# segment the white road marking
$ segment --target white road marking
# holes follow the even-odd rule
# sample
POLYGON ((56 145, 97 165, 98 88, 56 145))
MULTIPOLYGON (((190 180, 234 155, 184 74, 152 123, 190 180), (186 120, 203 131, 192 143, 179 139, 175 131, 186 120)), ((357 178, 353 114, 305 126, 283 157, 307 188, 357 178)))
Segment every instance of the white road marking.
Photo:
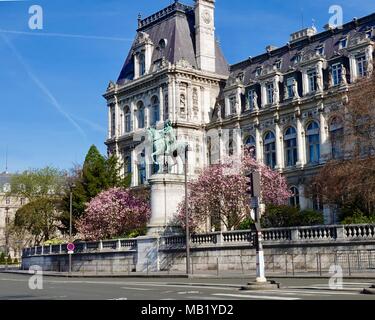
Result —
POLYGON ((145 291, 150 291, 153 289, 139 288, 125 287, 121 287, 121 289, 130 290, 145 291))
POLYGON ((282 297, 270 296, 256 295, 252 295, 234 294, 224 294, 218 293, 216 294, 212 294, 215 296, 232 297, 236 298, 253 299, 274 300, 300 300, 300 298, 282 297))
POLYGON ((316 296, 317 295, 352 295, 355 293, 345 292, 338 292, 333 290, 328 292, 329 291, 325 291, 311 290, 305 288, 305 290, 299 289, 294 289, 296 290, 291 289, 287 289, 280 291, 267 291, 269 292, 280 293, 285 292, 285 293, 287 292, 299 294, 306 293, 311 294, 316 296))
POLYGON ((201 292, 197 291, 188 291, 184 292, 178 292, 177 294, 181 295, 192 294, 198 294, 201 292))

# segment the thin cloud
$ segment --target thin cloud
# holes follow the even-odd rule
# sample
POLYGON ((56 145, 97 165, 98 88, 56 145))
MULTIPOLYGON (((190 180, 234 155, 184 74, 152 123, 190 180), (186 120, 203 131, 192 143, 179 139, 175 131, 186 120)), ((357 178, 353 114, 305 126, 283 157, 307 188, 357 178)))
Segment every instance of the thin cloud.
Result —
POLYGON ((74 34, 56 33, 34 32, 29 32, 12 30, 8 30, 0 29, 0 33, 10 34, 23 35, 31 36, 48 37, 74 38, 78 39, 97 40, 113 41, 130 42, 134 39, 115 37, 98 36, 84 35, 74 34))
POLYGON ((71 116, 77 121, 83 123, 87 125, 92 129, 95 131, 102 133, 106 133, 108 131, 104 127, 98 124, 87 119, 83 118, 73 115, 71 116))
POLYGON ((4 34, 0 34, 0 35, 16 57, 25 70, 28 76, 49 100, 53 107, 70 122, 86 140, 87 137, 84 131, 80 126, 61 106, 57 100, 47 87, 43 84, 31 70, 20 54, 16 48, 4 34))

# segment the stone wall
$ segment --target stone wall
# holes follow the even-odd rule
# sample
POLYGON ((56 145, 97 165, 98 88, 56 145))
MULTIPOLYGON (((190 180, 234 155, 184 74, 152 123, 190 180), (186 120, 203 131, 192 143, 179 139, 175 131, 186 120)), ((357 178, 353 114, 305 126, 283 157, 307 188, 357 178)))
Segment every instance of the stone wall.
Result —
MULTIPOLYGON (((356 225, 354 226, 324 226, 297 228, 269 229, 263 230, 265 262, 267 270, 278 272, 310 271, 327 272, 332 264, 339 264, 345 269, 375 270, 375 225, 356 225)), ((72 270, 79 272, 108 272, 112 273, 151 272, 165 271, 170 272, 184 272, 186 268, 186 253, 184 236, 171 236, 167 237, 141 237, 135 240, 103 241, 77 244, 76 252, 73 256, 72 270)), ((191 250, 191 263, 193 273, 222 272, 238 272, 243 273, 256 270, 256 255, 253 243, 253 231, 238 231, 232 232, 192 235, 190 244, 191 250)), ((45 271, 68 271, 68 256, 66 252, 66 245, 28 248, 23 250, 22 268, 27 269, 32 265, 41 265, 45 271)))

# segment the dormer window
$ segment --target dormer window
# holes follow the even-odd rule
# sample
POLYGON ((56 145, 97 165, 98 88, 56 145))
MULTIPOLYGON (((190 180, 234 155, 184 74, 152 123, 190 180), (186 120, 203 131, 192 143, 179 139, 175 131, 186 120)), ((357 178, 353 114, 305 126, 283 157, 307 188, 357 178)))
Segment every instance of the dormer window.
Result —
POLYGON ((323 56, 324 54, 324 45, 321 45, 317 47, 316 50, 316 54, 320 56, 323 56))
POLYGON ((10 192, 11 191, 11 187, 9 183, 5 183, 7 184, 4 184, 3 188, 3 192, 6 193, 10 192))
POLYGON ((339 42, 339 49, 343 49, 347 47, 347 43, 348 41, 347 37, 342 38, 339 42))
POLYGON ((366 38, 371 39, 373 34, 373 30, 371 29, 369 30, 367 30, 366 33, 366 38))
POLYGON ((262 72, 262 67, 257 67, 255 73, 258 78, 261 74, 262 72))
POLYGON ((276 61, 275 60, 274 67, 275 69, 280 70, 282 65, 282 60, 280 59, 276 61))
POLYGON ((302 57, 301 54, 297 54, 297 55, 293 57, 292 62, 295 64, 297 64, 301 62, 302 61, 302 57))

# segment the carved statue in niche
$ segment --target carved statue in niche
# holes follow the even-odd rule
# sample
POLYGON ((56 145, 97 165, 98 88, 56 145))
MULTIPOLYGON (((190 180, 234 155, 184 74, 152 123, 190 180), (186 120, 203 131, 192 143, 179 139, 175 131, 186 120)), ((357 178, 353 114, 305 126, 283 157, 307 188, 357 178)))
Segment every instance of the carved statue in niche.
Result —
POLYGON ((194 111, 198 111, 199 107, 198 106, 198 92, 196 88, 194 88, 193 91, 193 107, 194 111))
POLYGON ((273 93, 273 101, 276 105, 279 101, 279 94, 278 83, 275 83, 273 93))
POLYGON ((373 62, 370 55, 368 51, 366 53, 367 69, 367 76, 370 77, 372 76, 374 67, 373 64, 373 62))
POLYGON ((323 79, 320 71, 318 67, 316 70, 316 90, 319 92, 323 91, 322 85, 323 83, 323 79))
POLYGON ((341 83, 345 85, 347 84, 347 73, 346 68, 343 64, 341 65, 342 73, 341 83))
POLYGON ((181 94, 180 97, 180 111, 183 115, 186 111, 186 99, 184 94, 181 94))
POLYGON ((255 110, 259 110, 258 101, 258 96, 255 90, 254 90, 252 98, 252 103, 254 111, 255 110))
POLYGON ((330 69, 328 76, 328 82, 329 88, 332 88, 334 86, 332 73, 332 69, 330 69))
POLYGON ((293 94, 294 98, 301 98, 299 97, 298 88, 298 83, 296 79, 293 79, 293 88, 292 86, 293 94))

